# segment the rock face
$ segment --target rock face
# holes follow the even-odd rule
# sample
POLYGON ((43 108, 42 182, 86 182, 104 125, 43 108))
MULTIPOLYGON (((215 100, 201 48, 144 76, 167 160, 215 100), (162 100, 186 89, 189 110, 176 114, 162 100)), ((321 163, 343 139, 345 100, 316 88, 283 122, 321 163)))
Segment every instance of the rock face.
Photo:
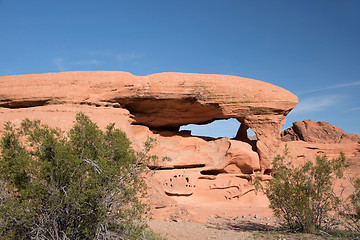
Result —
POLYGON ((256 134, 258 140, 256 144, 260 160, 260 166, 263 171, 270 168, 273 151, 277 147, 280 136, 280 130, 287 114, 298 102, 297 97, 285 89, 260 81, 232 76, 196 74, 178 73, 163 73, 146 76, 137 76, 124 72, 70 72, 0 77, 0 107, 13 109, 65 103, 120 107, 129 110, 136 124, 141 124, 153 128, 178 130, 181 125, 193 123, 201 124, 210 122, 217 119, 237 118, 242 125, 237 136, 240 140, 245 139, 244 130, 250 127, 256 134))
POLYGON ((156 209, 168 208, 169 204, 176 206, 181 203, 190 203, 217 202, 235 200, 236 204, 251 205, 255 203, 266 205, 266 199, 254 194, 254 189, 251 183, 253 173, 257 172, 266 180, 271 170, 271 162, 281 145, 280 130, 288 113, 298 102, 297 97, 285 89, 260 81, 232 76, 178 73, 163 73, 146 76, 137 76, 124 72, 101 72, 72 72, 8 76, 0 77, 0 136, 2 131, 4 122, 11 121, 17 124, 24 118, 37 119, 52 126, 67 130, 72 126, 77 112, 84 112, 103 129, 110 121, 127 133, 136 150, 141 150, 143 144, 149 136, 158 139, 151 152, 161 157, 166 156, 171 158, 171 161, 159 161, 148 167, 155 173, 149 177, 153 193, 157 197, 153 203, 156 209), (201 137, 194 137, 185 131, 178 131, 180 126, 187 124, 205 124, 215 120, 235 118, 241 123, 235 139, 223 138, 216 139, 201 137), (246 132, 249 127, 256 133, 256 140, 249 139, 246 132))
POLYGON ((271 171, 271 162, 275 155, 287 148, 290 160, 296 165, 315 158, 316 155, 326 154, 330 158, 338 156, 341 151, 345 153, 351 164, 349 176, 360 177, 360 151, 360 136, 344 133, 341 129, 324 122, 313 122, 308 120, 294 123, 293 127, 284 131, 280 137, 280 130, 287 114, 297 103, 297 97, 288 91, 270 84, 255 80, 232 76, 176 73, 163 73, 146 76, 137 76, 123 72, 66 72, 56 73, 0 77, 0 135, 2 134, 4 123, 9 120, 18 125, 24 118, 37 119, 51 126, 67 130, 72 127, 76 113, 83 112, 87 115, 103 129, 109 123, 113 122, 117 128, 122 129, 133 143, 134 150, 141 150, 148 136, 158 140, 150 152, 161 157, 170 157, 171 161, 159 161, 149 166, 153 174, 148 175, 149 185, 149 193, 156 198, 150 198, 153 208, 154 217, 162 218, 171 215, 193 220, 206 220, 207 215, 228 213, 226 216, 240 216, 246 213, 257 214, 269 211, 267 197, 255 193, 252 183, 252 178, 255 172, 262 180, 269 180, 271 171), (187 131, 178 131, 180 126, 193 123, 198 124, 209 123, 215 119, 236 118, 241 124, 234 139, 224 138, 194 137, 187 131), (247 137, 248 127, 256 133, 256 139, 247 137))
MULTIPOLYGON (((345 154, 346 160, 350 167, 346 170, 346 175, 348 179, 360 178, 360 136, 354 134, 346 133, 340 128, 325 122, 315 122, 310 120, 306 120, 301 122, 295 122, 292 127, 283 131, 281 135, 282 141, 280 145, 280 149, 287 149, 287 159, 290 159, 295 166, 303 165, 305 161, 314 161, 316 157, 326 155, 329 159, 338 158, 341 152, 345 154)), ((350 194, 353 188, 349 181, 345 180, 340 182, 345 188, 338 187, 334 190, 340 192, 345 199, 350 194)))
POLYGON ((309 120, 305 120, 301 122, 294 122, 292 127, 285 130, 281 133, 281 139, 284 141, 294 141, 301 140, 306 142, 327 143, 340 143, 353 142, 360 143, 360 137, 355 134, 345 133, 343 130, 336 126, 332 125, 327 122, 316 122, 309 120))

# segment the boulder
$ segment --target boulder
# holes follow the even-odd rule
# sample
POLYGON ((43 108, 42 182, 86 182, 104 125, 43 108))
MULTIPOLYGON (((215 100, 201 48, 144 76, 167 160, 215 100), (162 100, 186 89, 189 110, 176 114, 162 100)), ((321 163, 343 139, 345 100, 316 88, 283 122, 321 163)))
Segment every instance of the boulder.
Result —
POLYGON ((281 139, 284 141, 297 141, 299 140, 307 142, 322 143, 342 143, 351 142, 360 143, 360 137, 355 134, 345 133, 342 129, 327 122, 316 122, 309 120, 305 120, 301 122, 294 122, 291 128, 284 130, 281 134, 281 139))

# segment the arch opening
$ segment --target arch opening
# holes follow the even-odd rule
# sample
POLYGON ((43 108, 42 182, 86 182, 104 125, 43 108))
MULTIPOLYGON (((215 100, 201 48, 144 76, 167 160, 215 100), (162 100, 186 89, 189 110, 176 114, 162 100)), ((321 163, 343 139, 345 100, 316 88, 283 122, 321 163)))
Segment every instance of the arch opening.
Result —
MULTIPOLYGON (((179 132, 186 132, 192 136, 203 137, 215 138, 227 137, 231 139, 236 137, 240 128, 241 124, 236 118, 232 118, 226 119, 215 120, 210 123, 206 124, 189 124, 180 126, 179 132)), ((249 128, 246 130, 248 138, 252 140, 256 140, 256 136, 254 132, 249 128)))

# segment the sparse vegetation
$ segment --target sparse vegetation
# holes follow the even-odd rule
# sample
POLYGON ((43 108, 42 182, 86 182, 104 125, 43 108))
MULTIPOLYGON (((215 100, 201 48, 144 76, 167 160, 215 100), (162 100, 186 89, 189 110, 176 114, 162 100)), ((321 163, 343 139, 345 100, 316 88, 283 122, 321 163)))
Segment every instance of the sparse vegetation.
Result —
POLYGON ((101 130, 86 115, 79 113, 76 117, 76 123, 68 134, 35 121, 24 120, 19 128, 10 123, 6 123, 5 131, 1 140, 0 173, 1 184, 0 201, 0 235, 2 239, 123 239, 156 238, 156 235, 145 231, 147 227, 142 215, 147 211, 147 206, 141 202, 140 198, 145 196, 145 184, 140 175, 145 171, 147 162, 154 158, 146 154, 151 144, 147 142, 144 153, 135 153, 131 148, 125 133, 115 128, 113 124, 108 125, 105 132, 101 130))
POLYGON ((342 208, 340 209, 340 213, 342 218, 342 222, 345 227, 349 230, 358 234, 360 234, 360 180, 359 178, 354 180, 350 180, 351 185, 352 184, 353 188, 353 192, 349 197, 347 202, 343 204, 342 208))
POLYGON ((293 231, 297 231, 307 233, 314 233, 320 231, 326 231, 330 230, 332 225, 336 223, 329 214, 331 210, 336 210, 340 203, 340 199, 335 195, 333 187, 335 180, 343 177, 343 172, 346 166, 344 153, 338 158, 330 160, 325 156, 317 156, 315 163, 308 161, 299 167, 294 167, 290 162, 286 162, 286 153, 285 155, 276 157, 273 163, 275 173, 272 180, 262 189, 270 200, 270 208, 273 209, 275 216, 281 220, 283 226, 293 231))

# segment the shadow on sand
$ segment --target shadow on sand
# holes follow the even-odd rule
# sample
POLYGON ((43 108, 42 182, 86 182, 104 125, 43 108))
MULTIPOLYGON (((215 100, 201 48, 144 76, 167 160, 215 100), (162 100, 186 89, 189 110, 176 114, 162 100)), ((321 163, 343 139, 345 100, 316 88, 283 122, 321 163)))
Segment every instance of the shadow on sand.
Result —
POLYGON ((268 231, 277 229, 273 226, 267 225, 265 224, 248 221, 236 221, 231 221, 211 222, 209 222, 205 225, 209 228, 212 228, 220 230, 227 230, 242 231, 246 231, 250 232, 255 231, 268 231))

